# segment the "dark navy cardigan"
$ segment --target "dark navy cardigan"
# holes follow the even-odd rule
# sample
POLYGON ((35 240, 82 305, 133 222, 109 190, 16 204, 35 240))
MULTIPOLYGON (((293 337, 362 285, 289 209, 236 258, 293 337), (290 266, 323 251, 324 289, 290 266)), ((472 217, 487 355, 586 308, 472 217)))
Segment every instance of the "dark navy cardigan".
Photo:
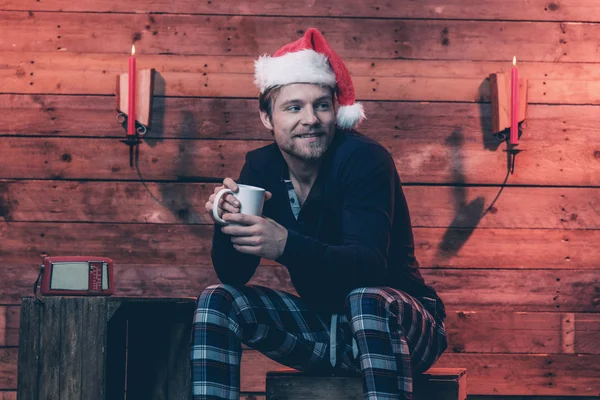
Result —
MULTIPOLYGON (((296 219, 292 211, 285 182, 289 177, 288 167, 275 143, 249 152, 237 182, 263 187, 274 195, 265 203, 263 215, 276 221, 288 230, 288 238, 283 254, 276 260, 287 268, 296 291, 308 306, 320 312, 333 313, 343 312, 344 299, 352 289, 369 286, 388 286, 399 289, 415 297, 429 297, 436 300, 438 315, 445 318, 444 305, 433 288, 425 283, 419 271, 419 265, 414 254, 414 242, 408 207, 393 159, 386 149, 375 141, 357 132, 338 130, 325 156, 317 178, 296 219)), ((240 253, 233 249, 229 236, 220 232, 220 225, 215 225, 211 255, 215 270, 221 282, 236 285, 244 285, 250 280, 260 262, 260 257, 240 253)))

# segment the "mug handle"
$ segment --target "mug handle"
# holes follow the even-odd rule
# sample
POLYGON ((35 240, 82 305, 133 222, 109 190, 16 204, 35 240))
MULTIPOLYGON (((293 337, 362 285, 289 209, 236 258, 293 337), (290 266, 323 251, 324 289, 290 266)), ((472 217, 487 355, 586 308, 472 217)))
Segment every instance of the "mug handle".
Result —
POLYGON ((213 209, 212 211, 214 219, 219 223, 225 225, 228 223, 220 217, 218 213, 220 200, 225 194, 229 193, 234 194, 234 192, 230 189, 225 188, 219 191, 215 197, 213 204, 213 209))

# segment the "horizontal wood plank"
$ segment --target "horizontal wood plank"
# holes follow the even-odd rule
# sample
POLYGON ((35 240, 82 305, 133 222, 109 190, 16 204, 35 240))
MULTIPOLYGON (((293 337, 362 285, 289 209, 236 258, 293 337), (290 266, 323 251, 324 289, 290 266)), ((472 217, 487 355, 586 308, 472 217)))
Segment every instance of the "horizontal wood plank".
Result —
POLYGON ((600 354, 600 346, 591 345, 590 339, 593 334, 598 335, 600 330, 597 325, 600 320, 600 314, 578 313, 531 313, 509 312, 467 311, 454 311, 449 313, 445 323, 448 336, 449 347, 447 351, 453 353, 534 353, 557 354, 561 353, 572 354, 600 354))
MULTIPOLYGON (((43 251, 55 255, 109 255, 121 264, 141 264, 147 262, 150 256, 152 264, 176 264, 181 265, 210 264, 209 254, 212 243, 213 226, 207 225, 125 224, 51 223, 10 222, 0 225, 0 255, 5 263, 34 263, 43 251)), ((600 241, 600 230, 573 230, 569 231, 534 229, 476 229, 414 228, 414 234, 417 259, 423 267, 439 267, 488 269, 503 268, 528 269, 597 269, 600 264, 599 253, 590 248, 590 244, 600 241)), ((265 264, 274 264, 265 260, 265 264)))
POLYGON ((188 265, 209 262, 209 255, 212 242, 213 227, 206 225, 133 225, 47 223, 12 223, 0 225, 0 253, 5 263, 14 262, 28 263, 34 270, 38 269, 37 260, 41 261, 40 254, 46 252, 51 255, 76 254, 97 256, 109 254, 118 263, 127 264, 136 259, 138 263, 144 263, 151 259, 158 263, 188 265))
POLYGON ((414 230, 416 254, 422 266, 429 267, 476 268, 490 269, 501 268, 530 269, 551 269, 571 268, 578 264, 588 269, 598 269, 598 252, 590 250, 590 243, 594 243, 598 231, 594 230, 582 231, 504 229, 457 229, 417 228, 414 230))
MULTIPOLYGON (((344 61, 350 69, 358 100, 456 101, 471 102, 490 102, 489 74, 495 72, 509 72, 510 61, 394 60, 376 59, 372 56, 367 59, 348 59, 344 61)), ((126 71, 127 66, 126 55, 60 52, 17 52, 13 50, 1 53, 5 68, 0 71, 0 77, 3 83, 0 93, 66 94, 113 95, 115 90, 115 76, 126 71)), ((157 71, 154 94, 160 96, 242 97, 257 98, 259 90, 252 84, 254 71, 253 62, 257 56, 194 56, 141 54, 138 58, 137 68, 153 68, 157 71)), ((600 104, 600 72, 595 63, 525 62, 521 59, 519 63, 520 75, 529 80, 528 103, 561 104, 600 104)))
POLYGON ((506 395, 576 395, 587 396, 600 394, 600 382, 597 378, 600 373, 600 365, 599 358, 594 355, 523 355, 519 356, 509 355, 474 354, 453 354, 447 353, 442 356, 436 365, 438 367, 454 367, 459 366, 467 368, 469 394, 506 395))
POLYGON ((24 5, 17 0, 7 0, 2 3, 2 10, 23 11, 125 12, 148 13, 162 13, 252 15, 337 17, 406 18, 459 19, 530 21, 573 21, 600 22, 600 9, 596 4, 580 2, 550 3, 546 0, 531 0, 526 3, 519 0, 508 0, 501 2, 490 0, 444 0, 433 3, 411 1, 402 3, 377 0, 368 3, 358 0, 320 2, 301 4, 291 0, 275 1, 246 0, 233 3, 212 2, 179 1, 172 3, 167 0, 152 1, 148 0, 128 3, 111 0, 100 2, 92 0, 82 0, 75 2, 64 0, 51 0, 24 5))
POLYGON ((423 269, 423 275, 427 282, 437 290, 446 304, 453 305, 460 305, 464 308, 474 307, 483 308, 489 307, 498 310, 509 311, 526 311, 530 310, 541 311, 600 311, 600 299, 598 292, 600 281, 600 271, 579 271, 575 277, 572 271, 564 270, 495 270, 423 269))
POLYGON ((130 51, 128 43, 135 42, 140 54, 175 53, 189 55, 238 55, 255 56, 265 53, 273 53, 282 46, 299 38, 309 26, 322 31, 333 48, 344 58, 456 60, 511 60, 515 53, 514 42, 527 50, 516 56, 524 61, 567 62, 598 62, 600 58, 594 51, 596 44, 593 38, 598 36, 600 29, 595 23, 487 21, 419 19, 380 19, 243 16, 144 14, 26 12, 4 11, 0 13, 0 20, 6 28, 6 38, 0 45, 0 51, 21 51, 89 53, 126 53, 130 51))
MULTIPOLYGON (((94 182, 64 181, 0 181, 0 217, 9 222, 70 222, 204 224, 212 224, 211 218, 205 211, 205 204, 216 187, 222 184, 182 183, 94 182)), ((408 202, 413 227, 575 229, 600 229, 600 203, 599 188, 536 188, 506 187, 492 208, 485 214, 501 187, 479 187, 405 186, 404 191, 408 202)))
MULTIPOLYGON (((393 139, 420 140, 425 137, 434 142, 446 139, 455 131, 460 131, 467 138, 480 141, 481 145, 490 151, 501 146, 498 140, 491 132, 491 106, 487 104, 472 104, 439 102, 392 102, 368 101, 363 103, 368 120, 359 126, 362 133, 377 140, 393 139)), ((0 96, 0 111, 11 116, 0 128, 0 135, 33 135, 93 137, 123 137, 124 131, 116 121, 114 98, 103 96, 26 95, 5 94, 0 96)), ((258 117, 258 103, 257 99, 187 98, 174 98, 156 97, 153 101, 153 116, 150 129, 144 138, 163 139, 209 139, 274 140, 271 132, 265 129, 258 117)), ((594 142, 597 134, 595 124, 600 118, 600 108, 594 106, 546 105, 534 104, 529 106, 526 121, 522 124, 523 140, 532 144, 544 143, 569 148, 572 142, 588 144, 594 142)))
MULTIPOLYGON (((600 298, 597 293, 600 282, 600 270, 525 270, 461 269, 423 269, 422 274, 428 284, 434 287, 449 307, 459 306, 463 310, 489 310, 519 312, 545 311, 578 312, 600 312, 600 298)), ((154 265, 150 264, 136 265, 122 263, 116 258, 115 282, 116 296, 171 296, 176 292, 178 296, 189 297, 197 297, 201 291, 209 285, 219 283, 211 265, 204 264, 186 265, 154 265)), ((4 304, 19 304, 21 296, 32 294, 32 284, 35 280, 39 268, 35 265, 6 263, 0 271, 0 301, 4 304)), ((251 283, 294 292, 287 269, 281 266, 260 266, 252 278, 251 283)))
POLYGON ((49 138, 4 138, 0 145, 0 149, 5 156, 2 178, 44 178, 59 179, 63 178, 104 179, 140 179, 148 180, 167 179, 189 180, 238 175, 247 152, 267 144, 262 141, 165 141, 161 143, 155 139, 150 139, 139 145, 139 160, 136 168, 129 167, 129 147, 115 139, 49 138), (28 158, 19 162, 19 157, 28 158))
MULTIPOLYGON (((6 137, 0 143, 0 152, 6 154, 0 179, 67 179, 156 180, 205 181, 209 179, 222 179, 227 176, 237 178, 247 152, 268 145, 271 141, 213 140, 203 141, 147 139, 138 146, 137 168, 129 167, 129 147, 115 139, 6 137)), ((508 167, 507 154, 501 147, 491 151, 484 148, 480 137, 467 137, 457 129, 442 140, 435 141, 430 137, 411 139, 406 137, 388 138, 379 142, 391 153, 404 183, 500 184, 504 181, 508 167)), ((599 186, 600 182, 600 151, 594 146, 574 140, 567 147, 551 143, 534 143, 531 138, 524 138, 520 148, 525 150, 518 154, 514 173, 509 178, 510 184, 599 186)))

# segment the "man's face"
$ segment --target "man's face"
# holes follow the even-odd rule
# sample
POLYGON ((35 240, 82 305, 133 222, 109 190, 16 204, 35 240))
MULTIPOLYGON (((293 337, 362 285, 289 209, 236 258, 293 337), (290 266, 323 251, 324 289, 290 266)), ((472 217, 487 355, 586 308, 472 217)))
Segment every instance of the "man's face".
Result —
POLYGON ((283 86, 273 100, 272 105, 272 117, 270 121, 266 113, 261 112, 261 119, 267 128, 273 130, 276 143, 282 151, 292 156, 305 161, 314 161, 320 159, 328 148, 335 134, 335 113, 331 89, 314 84, 292 84, 283 86))

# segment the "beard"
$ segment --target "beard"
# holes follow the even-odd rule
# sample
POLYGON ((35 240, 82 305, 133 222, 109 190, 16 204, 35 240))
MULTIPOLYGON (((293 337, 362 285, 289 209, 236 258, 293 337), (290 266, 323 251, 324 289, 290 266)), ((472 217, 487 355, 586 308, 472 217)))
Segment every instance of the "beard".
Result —
POLYGON ((324 132, 313 132, 319 134, 316 141, 310 142, 300 138, 296 135, 309 134, 307 133, 295 133, 291 140, 281 146, 281 150, 294 157, 307 162, 316 161, 322 158, 326 152, 333 138, 331 137, 324 132))

